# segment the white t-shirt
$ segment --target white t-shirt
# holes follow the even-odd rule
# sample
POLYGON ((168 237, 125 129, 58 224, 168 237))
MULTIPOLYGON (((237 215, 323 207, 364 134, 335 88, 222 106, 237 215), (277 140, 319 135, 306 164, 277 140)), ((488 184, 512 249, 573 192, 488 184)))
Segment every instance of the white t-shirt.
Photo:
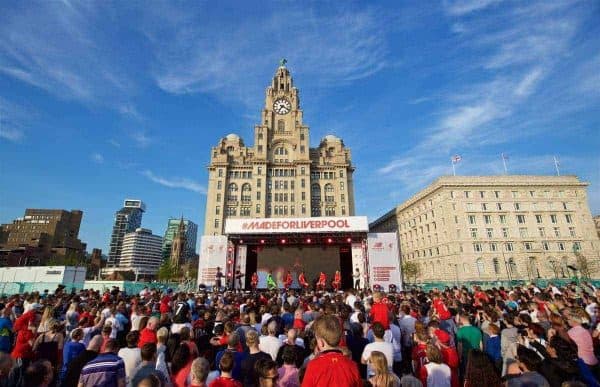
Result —
POLYGON ((116 339, 117 335, 117 332, 122 329, 121 322, 120 324, 119 320, 114 317, 110 317, 105 320, 105 326, 109 324, 112 328, 112 330, 110 336, 111 339, 116 339))
MULTIPOLYGON (((369 359, 373 351, 377 351, 382 352, 385 356, 390 370, 392 369, 393 361, 393 348, 391 343, 385 342, 374 342, 366 345, 362 353, 362 357, 365 361, 369 359)), ((374 375, 375 373, 370 364, 367 364, 367 373, 369 377, 374 375)))
POLYGON ((259 339, 259 349, 263 352, 267 353, 271 356, 274 361, 276 360, 279 349, 282 345, 281 341, 277 337, 269 336, 261 336, 259 339))
POLYGON ((188 322, 184 323, 173 323, 171 327, 171 333, 175 334, 179 334, 181 330, 184 327, 188 327, 192 332, 192 324, 188 322))
POLYGON ((346 304, 352 308, 354 308, 354 303, 355 303, 357 299, 355 295, 351 294, 349 294, 346 298, 346 304))
POLYGON ((427 387, 451 387, 451 371, 448 365, 443 363, 439 364, 430 362, 424 365, 427 371, 427 387))
POLYGON ((125 366, 126 380, 128 386, 131 386, 131 378, 133 378, 136 369, 142 362, 140 348, 123 348, 118 351, 118 356, 122 358, 125 366))

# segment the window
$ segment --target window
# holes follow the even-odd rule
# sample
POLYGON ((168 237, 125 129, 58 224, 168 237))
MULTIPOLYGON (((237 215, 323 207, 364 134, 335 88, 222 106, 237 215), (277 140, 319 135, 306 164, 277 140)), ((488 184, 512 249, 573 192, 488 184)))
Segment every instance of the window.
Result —
POLYGON ((288 155, 288 152, 286 148, 284 147, 277 147, 274 152, 274 154, 279 156, 284 155, 288 155))
POLYGON ((544 237, 546 236, 545 229, 544 227, 539 227, 538 229, 539 235, 540 237, 544 237))
POLYGON ((573 242, 573 246, 572 247, 573 251, 579 251, 581 250, 581 246, 580 242, 576 241, 577 242, 573 242))
POLYGON ((502 228, 502 234, 504 238, 505 238, 509 237, 509 233, 508 228, 502 228))
POLYGON ((536 221, 538 224, 542 223, 542 215, 537 214, 539 215, 535 215, 536 221))
POLYGON ((251 200, 251 187, 249 183, 244 183, 242 186, 242 201, 245 202, 250 202, 251 200))
POLYGON ((237 214, 237 207, 232 206, 228 206, 226 210, 226 215, 229 216, 236 216, 237 214))
POLYGON ((484 198, 485 196, 485 192, 483 191, 479 191, 480 198, 484 198))
POLYGON ((301 167, 301 172, 300 170, 301 175, 305 175, 305 167, 301 167))
POLYGON ((306 214, 306 205, 304 204, 302 204, 301 209, 302 214, 306 214))
POLYGON ((215 219, 214 222, 214 227, 217 228, 219 227, 220 223, 219 219, 215 219))
POLYGON ((525 222, 525 215, 517 215, 517 222, 520 224, 524 224, 525 222))
POLYGON ((250 216, 251 208, 247 206, 243 206, 245 207, 241 207, 240 214, 242 216, 250 216))
POLYGON ((495 252, 497 251, 497 244, 495 243, 490 243, 490 251, 495 252))
POLYGON ((524 242, 524 247, 526 251, 528 251, 532 250, 532 243, 530 242, 524 242))
POLYGON ((565 251, 565 247, 564 242, 558 242, 558 249, 561 251, 565 251))
POLYGON ((215 209, 215 213, 216 215, 220 215, 220 206, 216 206, 215 209))
POLYGON ((282 120, 278 120, 277 126, 277 130, 280 132, 286 131, 285 130, 285 122, 282 120))
POLYGON ((341 215, 346 215, 346 211, 345 206, 342 206, 341 209, 341 215))
POLYGON ((520 203, 516 202, 514 204, 514 209, 518 211, 522 208, 521 207, 520 203))
POLYGON ((543 250, 548 251, 549 249, 549 243, 546 241, 542 241, 542 246, 543 250))
POLYGON ((524 228, 519 228, 519 234, 521 238, 525 238, 529 236, 528 235, 527 228, 522 227, 524 228))
POLYGON ((572 215, 568 214, 566 214, 565 217, 566 223, 570 224, 571 222, 572 224, 572 215))
POLYGON ((559 237, 561 236, 560 232, 560 228, 559 227, 555 227, 553 228, 555 237, 559 237))
POLYGON ((557 216, 555 214, 551 214, 553 215, 550 215, 551 219, 551 222, 554 224, 558 223, 557 222, 557 216))
POLYGON ((493 229, 491 228, 486 228, 486 233, 488 238, 493 238, 493 229))
POLYGON ((222 181, 218 180, 220 181, 217 181, 217 189, 222 189, 222 181))
POLYGON ((511 191, 511 194, 512 198, 518 198, 518 191, 511 191))
POLYGON ((218 169, 218 177, 223 177, 223 169, 218 169))
POLYGON ((469 215, 468 220, 469 220, 469 224, 476 224, 476 217, 473 215, 469 215))
POLYGON ((529 191, 529 193, 530 197, 534 197, 535 196, 535 192, 533 191, 529 191))
POLYGON ((492 223, 492 219, 491 215, 484 215, 484 223, 486 224, 490 224, 492 223))
POLYGON ((256 204, 255 208, 255 212, 258 213, 260 213, 260 208, 261 210, 260 204, 256 204))
POLYGON ((567 204, 568 203, 564 202, 561 204, 563 205, 563 209, 565 210, 569 209, 567 208, 567 204))
POLYGON ((263 151, 263 147, 262 145, 258 145, 257 149, 258 153, 262 153, 263 151))
POLYGON ((237 201, 237 195, 238 189, 237 184, 233 183, 230 183, 228 186, 228 193, 227 200, 230 201, 237 201))
POLYGON ((574 227, 569 227, 569 233, 571 237, 575 237, 576 236, 575 229, 574 227))
POLYGON ((261 200, 261 192, 259 191, 257 191, 256 196, 256 200, 261 200))
POLYGON ((345 185, 344 182, 340 182, 340 190, 344 190, 345 189, 345 185))
POLYGON ((484 249, 482 249, 482 244, 480 243, 474 243, 473 245, 474 249, 474 252, 480 252, 484 249))
POLYGON ((478 276, 481 277, 484 273, 485 275, 484 268, 484 263, 482 258, 478 258, 476 262, 477 272, 478 270, 478 276))
POLYGON ((510 257, 508 261, 508 265, 509 271, 511 275, 515 275, 517 272, 517 267, 514 258, 510 257))
POLYGON ((470 191, 464 191, 465 198, 470 198, 470 191))
POLYGON ((473 203, 466 203, 466 210, 468 211, 472 211, 474 210, 473 205, 473 203))
POLYGON ((496 203, 496 207, 498 211, 502 211, 502 204, 500 203, 496 203))
POLYGON ((219 202, 221 201, 221 195, 219 192, 216 197, 216 201, 219 202))
POLYGON ((305 179, 301 179, 301 188, 305 188, 305 179))
POLYGON ((500 191, 494 191, 494 194, 495 198, 500 198, 500 191))
POLYGON ((345 171, 341 170, 339 172, 339 177, 342 178, 344 177, 344 172, 345 171))
POLYGON ((453 198, 454 198, 454 191, 450 191, 450 197, 453 198))
POLYGON ((505 250, 510 252, 514 251, 514 247, 512 243, 513 242, 507 242, 505 245, 505 250))
POLYGON ((482 203, 481 206, 483 211, 487 211, 488 207, 487 209, 487 203, 482 203))
POLYGON ((501 225, 502 224, 506 224, 506 215, 501 215, 499 217, 501 225))
POLYGON ((493 266, 494 272, 497 276, 500 272, 500 267, 498 258, 493 258, 493 266))
POLYGON ((471 237, 473 238, 477 238, 477 228, 471 228, 470 231, 471 237))

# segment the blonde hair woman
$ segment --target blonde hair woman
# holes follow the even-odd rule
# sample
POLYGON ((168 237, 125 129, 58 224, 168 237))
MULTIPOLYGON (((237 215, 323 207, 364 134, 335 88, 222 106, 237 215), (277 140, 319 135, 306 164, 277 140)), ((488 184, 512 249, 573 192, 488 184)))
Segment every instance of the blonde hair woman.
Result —
POLYGON ((50 306, 46 306, 43 312, 39 326, 37 332, 40 333, 45 333, 49 331, 50 331, 50 324, 49 324, 54 318, 54 308, 50 306))
POLYGON ((371 367, 374 371, 375 375, 370 378, 369 381, 374 387, 400 387, 400 380, 397 375, 390 371, 387 360, 385 356, 382 352, 378 351, 373 351, 370 356, 369 361, 371 363, 371 367))

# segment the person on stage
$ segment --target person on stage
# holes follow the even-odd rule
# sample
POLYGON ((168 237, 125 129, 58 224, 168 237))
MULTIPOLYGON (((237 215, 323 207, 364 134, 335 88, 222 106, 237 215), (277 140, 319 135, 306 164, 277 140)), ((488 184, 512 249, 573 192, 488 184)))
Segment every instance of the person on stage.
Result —
POLYGON ((354 282, 354 289, 356 290, 360 290, 360 280, 361 274, 359 269, 358 266, 355 270, 355 273, 353 274, 354 282))
POLYGON ((258 276, 257 272, 255 272, 252 274, 251 281, 251 287, 253 291, 255 291, 257 287, 258 283, 258 276))
POLYGON ((302 270, 299 276, 298 281, 302 289, 307 290, 309 287, 309 285, 305 277, 305 274, 302 270))
POLYGON ((339 270, 336 270, 334 277, 334 280, 332 281, 332 285, 334 289, 336 292, 340 290, 341 284, 341 275, 339 270))
POLYGON ((272 275, 272 271, 269 271, 268 275, 267 276, 267 287, 269 290, 273 290, 277 288, 277 284, 272 275))
POLYGON ((215 276, 215 288, 219 291, 221 290, 222 284, 222 279, 224 276, 225 275, 221 272, 221 268, 217 266, 217 270, 215 276))
POLYGON ((317 290, 319 290, 319 289, 324 291, 326 286, 326 275, 324 272, 320 272, 319 279, 317 283, 317 290))
POLYGON ((238 266, 235 272, 235 278, 236 284, 235 289, 243 290, 242 280, 242 276, 243 278, 244 276, 241 272, 241 268, 238 266))
POLYGON ((293 282, 292 275, 290 271, 288 269, 284 282, 284 287, 287 292, 291 286, 293 282))

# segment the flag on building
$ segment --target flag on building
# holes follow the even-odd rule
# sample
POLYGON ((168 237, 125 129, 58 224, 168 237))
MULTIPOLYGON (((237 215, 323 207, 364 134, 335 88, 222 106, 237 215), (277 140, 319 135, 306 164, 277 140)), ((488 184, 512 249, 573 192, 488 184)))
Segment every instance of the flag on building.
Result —
POLYGON ((461 161, 462 159, 463 158, 459 155, 454 155, 451 160, 452 160, 452 163, 455 164, 461 161))
POLYGON ((502 155, 502 159, 504 160, 508 160, 509 159, 508 155, 507 155, 503 153, 500 155, 502 155))

